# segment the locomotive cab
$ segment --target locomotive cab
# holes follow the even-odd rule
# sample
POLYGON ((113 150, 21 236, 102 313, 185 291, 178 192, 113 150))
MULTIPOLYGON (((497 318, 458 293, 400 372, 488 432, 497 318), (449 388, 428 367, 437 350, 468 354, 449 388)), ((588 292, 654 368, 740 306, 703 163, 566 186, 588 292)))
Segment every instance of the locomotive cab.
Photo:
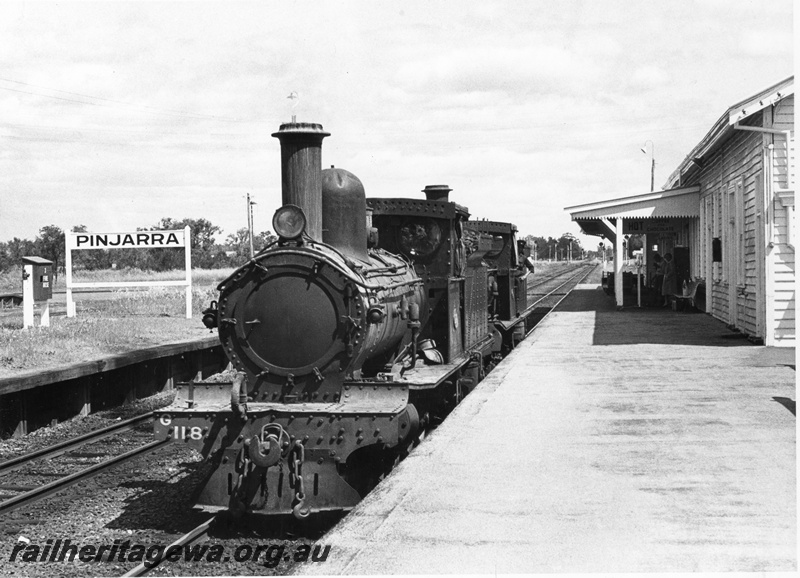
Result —
POLYGON ((495 239, 493 250, 487 254, 485 258, 495 279, 497 287, 497 298, 490 313, 494 318, 505 321, 510 321, 520 316, 527 307, 527 278, 534 268, 529 258, 529 250, 525 241, 516 239, 517 227, 510 223, 479 220, 466 222, 466 228, 471 231, 492 235, 495 239))
POLYGON ((452 362, 466 350, 476 347, 489 331, 483 308, 487 298, 487 268, 481 258, 490 248, 491 239, 485 237, 469 253, 464 238, 464 226, 470 216, 466 208, 449 200, 450 188, 445 185, 428 185, 423 191, 426 195, 426 199, 392 198, 367 198, 367 204, 372 210, 372 222, 379 231, 379 247, 408 258, 427 289, 428 309, 421 312, 421 339, 433 341, 445 362, 452 362))
POLYGON ((494 239, 493 250, 486 254, 485 259, 489 265, 490 285, 493 289, 493 296, 488 305, 488 314, 494 325, 502 336, 502 345, 496 343, 495 350, 507 352, 524 338, 525 332, 524 320, 529 306, 527 293, 528 289, 527 280, 534 269, 525 240, 517 240, 517 227, 510 223, 482 220, 474 220, 466 223, 465 228, 474 233, 491 235, 494 239))

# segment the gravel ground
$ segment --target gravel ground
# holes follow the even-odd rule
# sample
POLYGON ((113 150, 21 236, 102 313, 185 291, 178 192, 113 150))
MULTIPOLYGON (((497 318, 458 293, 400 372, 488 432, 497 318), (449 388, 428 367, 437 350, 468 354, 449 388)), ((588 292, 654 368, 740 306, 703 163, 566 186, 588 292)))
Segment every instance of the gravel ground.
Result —
MULTIPOLYGON (((39 561, 49 539, 52 548, 59 539, 83 547, 130 543, 126 556, 134 553, 136 544, 145 552, 155 552, 159 545, 168 545, 207 519, 210 515, 193 509, 192 494, 208 469, 198 453, 182 445, 172 444, 155 452, 123 464, 50 497, 0 517, 0 576, 73 576, 120 575, 138 564, 139 560, 117 559, 108 560, 108 552, 94 561, 39 561), (40 547, 35 561, 26 561, 34 552, 33 546, 40 547), (11 562, 15 546, 18 551, 11 562)), ((151 571, 149 575, 282 575, 295 565, 294 556, 304 556, 303 544, 311 545, 340 517, 316 520, 313 525, 300 525, 292 518, 256 518, 246 517, 235 521, 223 520, 210 531, 205 553, 199 561, 166 562, 151 571), (254 555, 259 547, 261 551, 257 560, 254 555)), ((22 438, 0 441, 0 460, 13 457, 163 406, 171 402, 172 394, 161 394, 132 404, 42 429, 22 438)), ((150 439, 145 433, 127 432, 107 445, 111 448, 139 445, 150 439)), ((21 470, 0 478, 0 483, 23 485, 37 479, 21 470)), ((60 470, 57 459, 39 462, 34 469, 39 472, 60 470)), ((86 464, 106 458, 88 456, 83 459, 86 464)), ((92 445, 80 451, 93 453, 92 445)))
POLYGON ((82 417, 76 417, 53 426, 38 429, 25 436, 17 438, 10 438, 0 441, 0 461, 28 453, 72 438, 93 431, 113 425, 117 422, 131 418, 165 406, 171 403, 175 395, 175 391, 161 393, 150 397, 137 400, 133 403, 105 410, 82 417))

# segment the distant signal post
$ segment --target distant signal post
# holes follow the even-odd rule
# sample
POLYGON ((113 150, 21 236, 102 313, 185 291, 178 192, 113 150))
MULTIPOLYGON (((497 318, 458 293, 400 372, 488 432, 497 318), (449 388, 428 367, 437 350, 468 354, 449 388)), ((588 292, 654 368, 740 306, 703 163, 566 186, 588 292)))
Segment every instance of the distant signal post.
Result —
POLYGON ((167 286, 185 286, 186 304, 186 318, 192 318, 191 259, 190 226, 180 230, 146 231, 115 233, 66 232, 66 291, 67 317, 76 317, 76 309, 73 297, 73 289, 84 288, 111 288, 167 286), (185 256, 185 279, 169 281, 142 281, 75 283, 72 279, 72 250, 112 249, 116 248, 138 248, 142 249, 159 248, 184 248, 185 256))

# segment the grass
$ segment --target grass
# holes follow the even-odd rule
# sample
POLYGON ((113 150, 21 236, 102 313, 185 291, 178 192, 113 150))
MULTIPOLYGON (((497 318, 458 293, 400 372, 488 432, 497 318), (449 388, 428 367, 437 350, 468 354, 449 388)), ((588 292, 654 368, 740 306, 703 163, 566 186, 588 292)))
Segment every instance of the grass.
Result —
MULTIPOLYGON (((193 276, 196 283, 192 291, 193 318, 185 319, 185 292, 183 288, 157 287, 141 290, 119 290, 103 295, 103 299, 81 299, 80 295, 76 296, 77 317, 66 318, 64 304, 51 302, 51 327, 40 327, 38 312, 35 327, 23 329, 22 309, 5 310, 0 317, 0 377, 6 377, 28 371, 50 369, 69 364, 97 359, 104 356, 162 344, 201 338, 211 334, 201 323, 201 312, 213 300, 217 298, 216 285, 228 275, 230 270, 204 271, 202 276, 193 276), (204 280, 201 286, 197 281, 200 277, 204 280)), ((114 278, 105 277, 101 280, 123 280, 118 276, 114 278)))
MULTIPOLYGON (((161 281, 174 280, 181 280, 185 278, 184 270, 177 270, 158 272, 135 269, 105 269, 107 270, 83 271, 73 271, 73 282, 82 282, 161 281)), ((192 269, 192 280, 193 286, 204 287, 214 287, 233 272, 234 268, 224 269, 192 269)), ((0 292, 22 293, 22 265, 0 273, 0 292)), ((66 276, 62 273, 54 282, 54 291, 63 291, 66 287, 66 276)))
POLYGON ((97 359, 104 356, 172 342, 197 339, 210 334, 197 319, 160 318, 132 321, 124 318, 104 319, 80 313, 78 318, 52 318, 50 327, 36 327, 24 329, 0 327, 0 377, 6 377, 28 371, 51 369, 64 365, 97 359))

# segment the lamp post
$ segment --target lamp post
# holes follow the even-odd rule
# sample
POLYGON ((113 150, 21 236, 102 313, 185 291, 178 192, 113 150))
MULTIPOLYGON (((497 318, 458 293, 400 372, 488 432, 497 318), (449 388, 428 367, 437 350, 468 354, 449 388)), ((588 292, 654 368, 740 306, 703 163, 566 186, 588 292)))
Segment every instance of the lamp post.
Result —
POLYGON ((644 146, 639 149, 645 154, 648 154, 646 149, 648 143, 650 144, 651 164, 651 186, 650 188, 652 193, 654 190, 654 171, 655 167, 654 150, 654 144, 651 140, 647 140, 644 146))

